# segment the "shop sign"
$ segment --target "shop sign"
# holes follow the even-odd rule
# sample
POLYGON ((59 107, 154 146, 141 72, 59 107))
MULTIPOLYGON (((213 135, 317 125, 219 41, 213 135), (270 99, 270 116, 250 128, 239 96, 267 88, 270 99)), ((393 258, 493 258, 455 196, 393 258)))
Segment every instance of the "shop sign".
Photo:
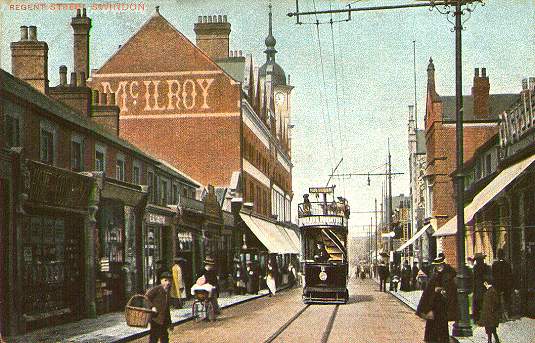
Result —
POLYGON ((45 204, 46 205, 79 209, 87 209, 89 198, 93 183, 93 179, 89 177, 36 162, 32 161, 28 161, 24 170, 25 186, 25 190, 28 195, 28 201, 45 204))
POLYGON ((304 217, 300 218, 300 226, 317 226, 321 225, 338 226, 344 226, 345 224, 344 219, 346 218, 339 216, 306 216, 308 217, 304 217))
POLYGON ((191 243, 192 239, 193 241, 191 232, 178 232, 177 235, 177 237, 179 241, 183 241, 185 242, 190 241, 191 243))
POLYGON ((166 218, 165 216, 152 213, 148 213, 147 216, 147 220, 149 224, 153 224, 164 225, 166 224, 166 218))

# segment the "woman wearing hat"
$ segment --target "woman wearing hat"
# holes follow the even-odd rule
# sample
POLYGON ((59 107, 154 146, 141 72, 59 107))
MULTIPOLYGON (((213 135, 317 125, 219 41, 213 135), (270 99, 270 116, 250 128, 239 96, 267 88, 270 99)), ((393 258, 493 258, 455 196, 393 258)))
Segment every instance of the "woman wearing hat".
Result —
POLYGON ((452 321, 457 319, 457 311, 458 307, 457 300, 457 288, 455 282, 455 270, 447 265, 443 256, 436 258, 432 263, 434 267, 434 272, 428 284, 423 293, 417 308, 417 314, 426 320, 424 342, 449 343, 449 338, 448 321, 452 321))
POLYGON ((491 275, 491 268, 484 262, 485 255, 481 253, 476 253, 474 257, 475 262, 473 269, 473 287, 472 308, 473 318, 476 323, 479 319, 480 312, 483 302, 483 298, 486 291, 484 284, 485 279, 491 275))
POLYGON ((216 309, 216 313, 219 313, 219 307, 217 299, 219 295, 219 284, 218 280, 217 271, 215 267, 215 261, 211 256, 207 256, 204 261, 205 266, 203 270, 199 274, 204 277, 206 283, 212 285, 214 288, 211 298, 215 309, 216 309))
POLYGON ((173 306, 176 308, 182 308, 184 299, 186 298, 185 284, 183 274, 183 263, 185 263, 185 258, 179 257, 174 259, 174 264, 172 268, 172 284, 171 295, 173 306))

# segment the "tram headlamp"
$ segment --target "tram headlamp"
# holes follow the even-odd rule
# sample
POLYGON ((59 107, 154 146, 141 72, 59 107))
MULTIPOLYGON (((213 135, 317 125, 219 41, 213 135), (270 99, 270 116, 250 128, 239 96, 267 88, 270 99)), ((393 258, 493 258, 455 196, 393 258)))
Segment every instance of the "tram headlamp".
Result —
POLYGON ((321 281, 323 281, 327 280, 327 273, 326 273, 323 271, 321 271, 318 276, 321 281))

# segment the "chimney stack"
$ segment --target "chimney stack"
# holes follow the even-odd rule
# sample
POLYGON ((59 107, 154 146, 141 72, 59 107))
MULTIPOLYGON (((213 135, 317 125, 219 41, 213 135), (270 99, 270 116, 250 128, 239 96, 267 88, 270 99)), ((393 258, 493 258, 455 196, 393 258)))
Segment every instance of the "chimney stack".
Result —
POLYGON ((21 40, 16 42, 11 42, 12 74, 16 77, 25 81, 41 92, 47 94, 48 92, 48 43, 37 40, 37 30, 35 26, 21 26, 21 40))
POLYGON ((489 116, 489 100, 490 84, 489 79, 486 73, 486 68, 481 68, 481 74, 480 76, 479 68, 475 68, 473 85, 472 89, 473 103, 473 113, 476 118, 483 118, 489 116))
POLYGON ((60 86, 64 86, 63 87, 67 86, 67 67, 64 65, 63 65, 59 67, 60 82, 60 86))
POLYGON ((205 52, 208 56, 214 60, 223 59, 229 57, 229 38, 231 30, 231 25, 227 21, 227 16, 216 15, 212 16, 198 16, 198 22, 194 24, 194 30, 196 34, 196 43, 199 48, 205 52))
POLYGON ((89 74, 89 34, 91 27, 91 19, 87 16, 85 7, 83 11, 77 10, 76 17, 72 17, 71 24, 74 34, 73 52, 74 62, 74 71, 80 76, 82 71, 87 77, 89 74))

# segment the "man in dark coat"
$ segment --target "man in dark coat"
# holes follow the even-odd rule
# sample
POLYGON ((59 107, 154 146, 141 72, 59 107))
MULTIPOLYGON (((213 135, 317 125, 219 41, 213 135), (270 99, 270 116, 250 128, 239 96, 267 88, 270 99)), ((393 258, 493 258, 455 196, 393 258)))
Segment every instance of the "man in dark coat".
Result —
POLYGON ((316 247, 314 251, 314 261, 316 262, 323 263, 328 262, 330 256, 325 248, 325 244, 319 241, 317 242, 316 243, 316 247))
POLYGON ((403 291, 410 291, 410 287, 411 277, 412 271, 410 266, 408 260, 405 260, 401 271, 401 281, 400 290, 403 291))
POLYGON ((475 322, 479 321, 479 316, 486 288, 484 285, 484 281, 489 277, 491 272, 490 268, 484 261, 485 256, 481 253, 476 253, 474 259, 475 261, 473 269, 473 288, 472 309, 473 317, 475 322))
POLYGON ((488 343, 492 343, 492 336, 494 336, 496 343, 500 343, 500 341, 497 332, 497 327, 499 326, 500 318, 500 298, 496 290, 492 285, 493 281, 488 275, 484 281, 484 287, 487 289, 483 297, 482 306, 480 313, 480 316, 478 324, 484 327, 487 334, 488 339, 488 343))
POLYGON ((494 286, 499 295, 503 297, 503 310, 507 313, 509 309, 513 277, 510 263, 504 259, 504 253, 503 249, 498 249, 497 254, 498 259, 493 263, 492 268, 492 277, 494 281, 494 286))
POLYGON ((417 282, 417 278, 419 271, 418 264, 417 262, 413 262, 413 265, 411 273, 411 286, 413 290, 419 289, 418 288, 417 282))
POLYGON ((457 319, 458 308, 457 295, 457 288, 455 282, 455 278, 456 274, 454 268, 448 268, 443 257, 438 257, 433 262, 434 267, 434 272, 419 302, 416 313, 426 320, 424 339, 425 342, 442 343, 449 343, 449 338, 448 321, 452 321, 457 319))
POLYGON ((162 343, 169 343, 168 329, 172 330, 169 304, 172 276, 169 272, 163 272, 160 276, 160 285, 153 287, 146 292, 146 296, 149 301, 149 305, 154 313, 151 319, 149 343, 157 343, 158 339, 162 343))
POLYGON ((380 283, 380 291, 385 292, 386 292, 386 282, 389 276, 389 271, 388 267, 384 261, 381 261, 378 267, 378 271, 380 283))

